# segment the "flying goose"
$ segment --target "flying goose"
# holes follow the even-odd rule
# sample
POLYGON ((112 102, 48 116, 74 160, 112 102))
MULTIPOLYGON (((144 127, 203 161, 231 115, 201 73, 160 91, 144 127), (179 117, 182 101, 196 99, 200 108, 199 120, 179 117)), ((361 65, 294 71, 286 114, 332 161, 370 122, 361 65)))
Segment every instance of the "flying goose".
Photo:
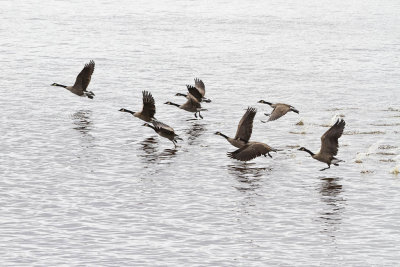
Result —
POLYGON ((223 137, 230 143, 234 146, 238 148, 242 147, 247 144, 251 136, 253 127, 253 121, 257 111, 256 109, 252 107, 248 107, 247 111, 245 113, 242 117, 238 125, 235 137, 233 138, 227 136, 218 131, 215 134, 223 137))
POLYGON ((148 123, 143 124, 143 126, 146 126, 153 129, 157 134, 163 137, 168 139, 173 142, 174 146, 176 147, 177 140, 184 140, 181 138, 176 134, 175 133, 173 128, 161 122, 154 120, 153 120, 151 125, 148 123))
POLYGON ((88 91, 86 90, 90 82, 95 66, 95 62, 91 59, 90 62, 84 66, 84 67, 77 77, 74 85, 72 86, 67 86, 56 83, 53 83, 52 86, 57 86, 66 88, 66 89, 75 94, 79 96, 86 96, 92 100, 95 95, 92 91, 88 91))
POLYGON ((154 99, 151 93, 147 91, 142 91, 143 99, 143 106, 142 111, 138 112, 135 112, 122 108, 118 111, 124 112, 127 112, 140 119, 147 122, 152 122, 150 121, 155 120, 154 116, 156 112, 155 103, 154 99))
POLYGON ((266 116, 270 116, 268 120, 268 121, 272 121, 276 120, 286 114, 287 112, 292 111, 299 114, 299 111, 292 106, 287 104, 280 103, 276 103, 274 104, 269 102, 263 101, 265 100, 261 100, 257 102, 270 105, 273 109, 274 108, 271 114, 265 114, 266 116))
MULTIPOLYGON (((189 93, 190 94, 195 97, 198 102, 205 102, 210 103, 211 101, 211 100, 204 97, 205 93, 205 86, 202 80, 196 78, 194 79, 195 83, 195 85, 196 86, 186 85, 189 93)), ((188 98, 188 94, 186 95, 181 93, 177 93, 176 96, 183 96, 187 98, 188 98)))
POLYGON ((273 152, 277 152, 278 150, 271 147, 264 143, 258 142, 249 142, 237 150, 232 152, 227 153, 228 157, 238 160, 243 161, 248 161, 260 156, 263 155, 266 157, 267 155, 272 158, 270 154, 271 150, 273 152))
POLYGON ((330 168, 330 165, 333 164, 336 166, 340 165, 338 163, 343 161, 333 157, 337 155, 339 145, 338 140, 342 135, 345 125, 345 121, 342 119, 338 119, 334 125, 322 135, 321 140, 321 146, 320 151, 316 154, 307 149, 303 147, 299 148, 298 150, 307 152, 315 159, 322 162, 328 164, 328 167, 319 170, 322 171, 330 168))
POLYGON ((164 103, 165 104, 172 105, 189 112, 193 112, 196 118, 197 118, 197 113, 198 113, 200 118, 203 119, 202 114, 201 116, 200 111, 204 111, 207 109, 202 109, 201 106, 201 104, 197 101, 195 97, 194 97, 190 94, 188 94, 187 99, 187 101, 183 104, 181 105, 173 103, 169 101, 164 103))

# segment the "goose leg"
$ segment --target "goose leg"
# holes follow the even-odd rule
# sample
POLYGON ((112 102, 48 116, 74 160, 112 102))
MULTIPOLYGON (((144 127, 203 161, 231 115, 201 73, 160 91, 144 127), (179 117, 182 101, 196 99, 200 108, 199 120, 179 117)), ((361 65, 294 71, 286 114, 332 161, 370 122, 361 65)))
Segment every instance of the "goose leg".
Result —
POLYGON ((322 169, 319 171, 323 171, 327 169, 330 169, 330 165, 328 165, 328 167, 322 169))
POLYGON ((203 119, 203 117, 200 113, 200 110, 198 113, 200 118, 203 119))
POLYGON ((197 118, 197 112, 194 113, 195 118, 197 118))
POLYGON ((84 96, 86 96, 90 99, 93 99, 94 94, 93 94, 90 92, 84 92, 84 96))
POLYGON ((272 157, 268 151, 267 155, 271 158, 272 158, 272 157))

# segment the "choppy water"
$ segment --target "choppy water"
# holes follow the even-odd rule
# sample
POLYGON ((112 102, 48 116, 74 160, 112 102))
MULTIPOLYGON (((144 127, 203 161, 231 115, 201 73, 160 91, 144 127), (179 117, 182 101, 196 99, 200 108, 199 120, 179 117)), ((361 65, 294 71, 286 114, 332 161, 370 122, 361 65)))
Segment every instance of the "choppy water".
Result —
POLYGON ((63 264, 73 266, 347 266, 393 266, 399 263, 400 235, 400 177, 394 173, 400 168, 400 64, 400 3, 395 1, 249 1, 47 1, 2 1, 0 12, 1 113, 0 186, 0 256, 3 266, 54 266, 63 264), (218 130, 232 137, 245 108, 250 105, 258 108, 252 140, 262 141, 284 150, 269 158, 259 158, 246 164, 229 159, 225 153, 236 149, 214 133, 218 130), (314 151, 319 150, 320 138, 337 115, 347 122, 338 157, 347 162, 324 172, 318 172, 325 166, 295 148, 305 146, 314 151), (142 89, 152 91, 156 101, 158 119, 172 126, 184 140, 176 150, 168 140, 159 137, 141 121, 117 110, 122 107, 140 110, 142 89), (186 100, 173 95, 185 91, 185 84, 192 83, 195 77, 203 78, 211 104, 205 104, 204 120, 188 121, 193 115, 161 103, 170 100, 181 104, 186 100), (94 100, 80 98, 61 88, 50 87, 50 83, 72 84, 77 74, 89 59, 96 60, 96 68, 89 88, 97 94, 94 100), (266 124, 259 123, 270 107, 256 103, 259 99, 290 103, 301 111, 299 115, 291 113, 277 121, 266 124), (302 119, 304 126, 296 125, 302 119))

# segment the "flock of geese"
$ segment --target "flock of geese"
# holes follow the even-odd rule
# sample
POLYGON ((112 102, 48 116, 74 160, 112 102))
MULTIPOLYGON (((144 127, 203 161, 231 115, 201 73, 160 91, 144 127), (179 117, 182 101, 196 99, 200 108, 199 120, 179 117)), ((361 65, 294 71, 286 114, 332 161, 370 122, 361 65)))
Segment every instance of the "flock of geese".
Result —
MULTIPOLYGON (((235 136, 232 138, 218 131, 214 134, 224 137, 231 145, 239 149, 226 154, 231 158, 242 161, 248 161, 260 156, 268 156, 272 158, 270 152, 275 152, 279 151, 262 142, 249 141, 252 133, 253 123, 257 111, 254 107, 249 107, 239 122, 235 136)), ((345 126, 345 121, 340 119, 321 136, 321 147, 319 152, 315 154, 302 146, 298 150, 307 152, 316 160, 327 164, 329 166, 320 170, 322 171, 330 168, 331 164, 338 166, 338 163, 343 161, 336 158, 339 146, 338 141, 342 134, 345 126)), ((156 112, 155 102, 151 93, 147 91, 143 91, 143 107, 141 111, 136 112, 123 108, 118 111, 131 113, 133 116, 146 122, 143 126, 151 128, 159 135, 170 140, 176 146, 178 140, 183 140, 175 132, 173 128, 159 121, 154 117, 156 112)), ((163 104, 175 106, 188 112, 194 113, 195 118, 199 117, 204 119, 200 112, 207 110, 202 108, 201 102, 209 103, 212 101, 205 97, 205 86, 202 80, 196 78, 194 86, 187 85, 188 94, 177 93, 176 96, 183 96, 187 99, 185 103, 181 104, 173 103, 169 101, 163 104)), ((95 63, 92 59, 82 70, 78 75, 73 86, 67 86, 55 83, 51 85, 62 87, 79 96, 93 99, 95 95, 92 91, 86 91, 95 67, 95 63)), ((280 103, 272 103, 261 100, 258 103, 268 104, 273 109, 271 114, 264 114, 270 118, 264 122, 277 120, 290 111, 297 113, 300 112, 291 105, 280 103)))

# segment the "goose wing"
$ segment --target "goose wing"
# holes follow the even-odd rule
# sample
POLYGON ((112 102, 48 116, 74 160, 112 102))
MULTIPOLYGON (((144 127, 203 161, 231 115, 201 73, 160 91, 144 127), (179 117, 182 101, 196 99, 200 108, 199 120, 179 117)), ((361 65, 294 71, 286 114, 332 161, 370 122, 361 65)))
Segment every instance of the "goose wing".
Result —
POLYGON ((237 150, 232 152, 227 153, 228 157, 242 161, 248 161, 253 159, 262 155, 264 155, 271 151, 271 148, 267 145, 263 143, 257 142, 253 142, 255 143, 249 143, 237 150))
POLYGON ((90 62, 86 64, 85 65, 81 72, 79 73, 73 86, 74 88, 78 89, 82 89, 82 91, 86 91, 86 89, 88 86, 90 82, 92 74, 93 74, 95 66, 95 62, 92 60, 90 60, 90 62))
POLYGON ((187 100, 181 107, 182 109, 189 110, 196 110, 201 108, 201 104, 200 103, 193 95, 189 94, 187 96, 187 100))
POLYGON ((235 139, 240 139, 245 142, 248 142, 251 136, 253 127, 253 121, 257 111, 256 109, 252 107, 248 107, 247 111, 245 113, 241 119, 238 125, 237 131, 235 137, 235 139))
POLYGON ((329 154, 334 156, 337 155, 339 144, 338 145, 338 140, 342 135, 345 125, 345 121, 339 118, 333 126, 322 135, 321 140, 321 146, 320 153, 323 154, 329 154))
POLYGON ((187 85, 187 88, 190 94, 194 97, 195 97, 198 102, 201 102, 203 96, 197 88, 193 86, 189 85, 187 85))
POLYGON ((202 96, 203 98, 205 94, 205 86, 202 80, 201 80, 197 78, 194 79, 195 82, 195 86, 202 96))
POLYGON ((277 104, 275 108, 273 110, 268 120, 268 121, 272 121, 276 120, 284 115, 290 110, 290 106, 285 104, 277 104))
POLYGON ((143 107, 141 112, 142 114, 151 118, 153 118, 156 112, 155 103, 154 99, 151 93, 147 91, 144 91, 142 92, 143 96, 143 107))
POLYGON ((158 131, 162 132, 166 134, 170 134, 174 135, 174 129, 171 127, 159 121, 153 121, 152 123, 155 128, 156 131, 158 132, 158 131))

